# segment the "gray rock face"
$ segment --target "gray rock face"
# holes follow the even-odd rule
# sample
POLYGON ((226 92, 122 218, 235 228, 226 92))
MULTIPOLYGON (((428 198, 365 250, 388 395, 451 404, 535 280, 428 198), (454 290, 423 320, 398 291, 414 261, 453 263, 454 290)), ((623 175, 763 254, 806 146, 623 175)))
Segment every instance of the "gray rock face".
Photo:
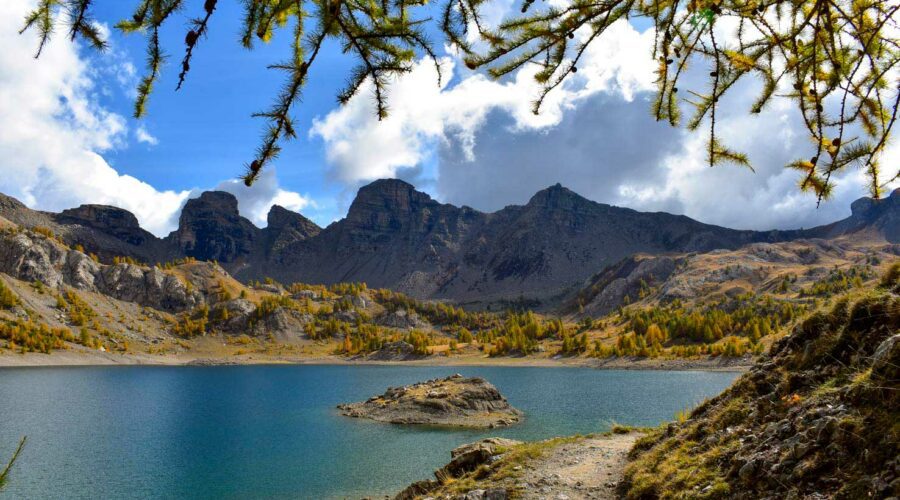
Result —
POLYGON ((422 424, 490 428, 518 423, 522 415, 520 411, 512 407, 493 385, 480 378, 464 378, 460 374, 442 379, 437 379, 404 387, 390 388, 382 395, 371 398, 364 402, 338 405, 342 414, 347 416, 400 424, 422 424))
POLYGON ((642 286, 651 286, 664 282, 672 275, 678 265, 678 261, 672 258, 663 256, 643 258, 631 257, 611 266, 592 278, 589 284, 578 298, 583 306, 583 314, 597 317, 602 316, 614 310, 623 303, 626 297, 633 299, 637 298, 642 286))
POLYGON ((408 312, 405 310, 398 310, 396 311, 387 313, 378 318, 378 323, 383 326, 401 329, 426 329, 432 327, 429 323, 421 318, 414 312, 408 312))
POLYGON ((39 281, 52 287, 57 287, 63 283, 64 278, 62 270, 68 253, 64 247, 40 235, 20 232, 14 235, 4 234, 0 246, 0 271, 21 280, 28 281, 39 281))
POLYGON ((381 349, 369 355, 368 359, 376 361, 404 361, 421 358, 422 356, 416 354, 414 346, 404 341, 386 343, 381 349))
POLYGON ((217 329, 230 334, 271 335, 280 341, 298 340, 305 332, 307 327, 313 320, 312 316, 292 309, 277 307, 272 311, 262 314, 258 313, 258 305, 248 300, 239 298, 216 303, 210 314, 217 329), (224 316, 222 310, 226 311, 224 316))
POLYGON ((199 198, 188 200, 180 217, 178 230, 169 237, 184 255, 201 260, 215 260, 225 263, 231 263, 248 257, 253 249, 254 244, 259 236, 259 230, 248 220, 239 215, 237 199, 229 193, 219 192, 204 192, 199 198))
POLYGON ((25 231, 14 234, 0 234, 0 271, 18 279, 26 281, 40 281, 46 285, 56 288, 67 286, 80 290, 102 293, 115 298, 166 311, 176 312, 192 308, 206 300, 199 292, 188 290, 187 286, 176 277, 157 268, 145 268, 130 264, 102 265, 81 252, 68 249, 59 243, 42 235, 25 231))
POLYGON ((179 311, 188 310, 205 301, 202 295, 195 291, 189 291, 186 285, 179 279, 155 267, 147 269, 130 264, 119 264, 111 266, 104 266, 101 270, 102 281, 97 285, 97 291, 121 300, 132 302, 164 311, 179 311))
POLYGON ((224 331, 232 334, 241 333, 246 333, 249 329, 249 320, 250 316, 256 309, 257 305, 248 300, 239 298, 215 304, 217 309, 223 309, 227 311, 228 319, 217 326, 224 331))

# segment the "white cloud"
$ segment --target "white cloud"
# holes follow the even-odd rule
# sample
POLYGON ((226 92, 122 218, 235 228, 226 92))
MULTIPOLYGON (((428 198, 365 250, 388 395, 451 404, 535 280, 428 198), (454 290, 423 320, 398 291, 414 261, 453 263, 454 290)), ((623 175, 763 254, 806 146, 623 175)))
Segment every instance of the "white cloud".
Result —
MULTIPOLYGON (((818 205, 815 195, 799 191, 798 186, 801 176, 797 171, 785 168, 790 162, 813 154, 814 150, 800 117, 790 100, 776 98, 758 115, 748 114, 748 104, 755 100, 759 87, 755 81, 738 84, 720 103, 717 118, 717 138, 733 149, 747 153, 756 172, 740 167, 726 165, 713 167, 708 166, 706 151, 709 129, 703 126, 698 133, 681 133, 679 150, 664 157, 660 163, 661 177, 650 180, 636 179, 620 184, 618 196, 611 201, 639 209, 650 210, 666 210, 676 206, 680 212, 705 222, 744 229, 758 229, 812 227, 844 218, 850 214, 850 204, 860 197, 868 195, 866 178, 862 170, 850 169, 834 175, 831 180, 835 188, 831 198, 818 205)), ((890 166, 899 153, 895 146, 887 150, 882 161, 890 166)), ((900 183, 894 182, 888 188, 897 187, 900 183)))
MULTIPOLYGON (((651 59, 652 31, 640 33, 624 21, 613 26, 588 49, 575 75, 551 94, 538 117, 529 110, 538 89, 532 78, 535 66, 527 66, 505 81, 497 82, 459 68, 451 57, 444 61, 446 75, 455 75, 458 83, 437 88, 434 69, 424 60, 390 88, 390 118, 377 122, 368 90, 314 123, 310 136, 322 138, 332 176, 351 186, 378 178, 403 176, 436 162, 436 195, 444 201, 492 211, 510 203, 523 203, 537 190, 559 181, 588 198, 642 210, 664 210, 727 226, 760 229, 812 226, 845 217, 853 200, 866 194, 864 175, 853 170, 834 177, 837 186, 833 198, 817 209, 815 197, 797 190, 798 173, 783 166, 810 153, 806 133, 789 102, 777 99, 759 116, 747 112, 760 87, 755 81, 735 87, 719 106, 717 132, 726 144, 749 155, 757 173, 730 166, 709 168, 702 157, 708 132, 689 133, 681 129, 664 129, 648 119, 657 63, 651 59)), ((708 69, 699 64, 681 81, 684 88, 702 89, 708 69)), ((885 165, 900 156, 900 147, 885 152, 885 165)), ((722 25, 722 40, 733 38, 732 27, 722 25)))
POLYGON ((143 125, 139 125, 135 130, 135 137, 138 142, 147 144, 151 146, 158 145, 159 141, 155 136, 151 135, 143 125))
MULTIPOLYGON (((3 0, 0 6, 0 111, 0 192, 16 197, 32 208, 56 211, 86 203, 115 205, 133 212, 145 229, 162 237, 174 228, 181 207, 194 190, 158 190, 146 182, 118 172, 103 159, 102 154, 125 144, 129 135, 126 118, 106 109, 98 102, 97 95, 114 91, 95 83, 111 78, 124 87, 133 88, 134 67, 124 54, 113 47, 110 52, 89 63, 79 55, 78 47, 60 33, 53 37, 37 60, 32 57, 38 45, 35 32, 18 35, 25 14, 34 4, 28 0, 3 0)), ((259 223, 263 205, 278 203, 295 210, 310 205, 307 198, 280 188, 274 176, 270 176, 264 185, 250 191, 257 197, 241 210, 259 223)), ((134 139, 152 146, 158 142, 142 125, 134 129, 134 139)))
POLYGON ((120 174, 99 155, 122 144, 126 137, 126 119, 99 106, 94 94, 97 90, 91 78, 92 70, 79 56, 76 46, 59 34, 51 40, 37 61, 32 56, 38 44, 34 31, 18 36, 18 29, 31 2, 24 0, 8 0, 0 3, 0 60, 0 146, 3 175, 0 179, 0 191, 15 196, 31 207, 56 211, 83 203, 100 203, 116 205, 132 211, 149 231, 161 233, 170 227, 172 216, 188 195, 187 191, 160 191, 134 177, 120 174))
POLYGON ((437 145, 451 137, 458 140, 470 159, 476 136, 491 111, 503 111, 515 119, 512 128, 517 131, 543 129, 559 124, 565 111, 573 108, 578 101, 601 92, 619 93, 630 101, 636 92, 653 88, 653 62, 648 55, 653 36, 639 33, 626 23, 619 23, 609 29, 607 35, 589 48, 581 64, 579 73, 549 95, 540 114, 532 114, 531 103, 539 89, 533 78, 536 68, 530 65, 523 68, 509 81, 493 81, 481 74, 466 72, 460 82, 448 86, 459 65, 450 57, 442 59, 444 83, 438 87, 436 72, 431 61, 421 60, 409 74, 400 77, 391 85, 388 104, 391 116, 379 122, 373 112, 370 87, 366 86, 347 104, 314 121, 309 135, 323 139, 331 173, 338 180, 349 183, 396 176, 399 169, 418 166, 437 145))
POLYGON ((229 180, 219 183, 213 190, 231 192, 238 200, 238 205, 240 213, 259 227, 265 227, 268 213, 272 205, 279 205, 287 209, 298 212, 308 208, 317 208, 316 204, 310 197, 282 189, 279 185, 274 168, 270 168, 263 171, 251 187, 246 187, 241 180, 229 180))

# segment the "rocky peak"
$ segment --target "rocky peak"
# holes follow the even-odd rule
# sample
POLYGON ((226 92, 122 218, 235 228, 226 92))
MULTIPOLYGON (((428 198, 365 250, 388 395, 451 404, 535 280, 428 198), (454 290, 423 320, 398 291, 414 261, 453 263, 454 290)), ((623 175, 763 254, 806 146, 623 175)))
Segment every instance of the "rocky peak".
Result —
POLYGON ((33 227, 38 225, 45 226, 51 226, 52 222, 50 218, 47 214, 30 209, 16 198, 2 194, 0 194, 0 215, 10 221, 25 227, 33 227))
POLYGON ((425 193, 418 191, 411 185, 403 181, 395 179, 382 179, 365 186, 360 189, 348 212, 347 221, 354 227, 388 230, 401 228, 406 226, 411 222, 428 215, 424 213, 427 209, 442 206, 425 193))
POLYGON ((554 185, 537 192, 529 201, 525 207, 538 208, 556 211, 577 211, 594 203, 590 201, 558 183, 554 185))
MULTIPOLYGON (((154 236, 140 227, 139 222, 134 214, 126 210, 114 206, 90 204, 85 204, 76 208, 68 209, 54 216, 55 222, 62 225, 74 225, 108 235, 131 245, 140 246, 156 240, 154 236)), ((82 245, 100 254, 109 254, 102 246, 96 244, 95 238, 89 237, 82 229, 71 235, 72 239, 82 245)))
POLYGON ((888 241, 894 243, 900 242, 900 188, 893 191, 889 196, 879 199, 865 197, 858 199, 851 204, 851 217, 825 227, 825 236, 834 236, 864 230, 873 230, 881 235, 888 241))
POLYGON ((895 208, 900 207, 900 188, 896 188, 892 193, 885 197, 878 200, 864 196, 850 204, 850 210, 853 215, 863 215, 873 207, 887 205, 895 208))
POLYGON ((212 191, 205 192, 198 198, 189 200, 182 211, 177 231, 170 236, 185 255, 202 260, 215 260, 225 263, 230 263, 251 253, 253 242, 261 231, 248 220, 239 215, 237 200, 234 195, 224 192, 212 191))
POLYGON ((889 196, 877 200, 869 197, 863 197, 856 200, 851 204, 851 211, 853 216, 865 216, 870 209, 877 207, 882 209, 886 208, 885 205, 895 209, 900 208, 900 188, 896 188, 889 196))
POLYGON ((273 205, 270 210, 267 216, 267 229, 274 231, 279 232, 287 228, 295 230, 303 237, 311 237, 320 232, 321 228, 313 222, 297 212, 292 211, 278 205, 273 205))
POLYGON ((351 213, 355 208, 375 207, 387 209, 393 211, 408 211, 418 205, 422 204, 435 203, 427 194, 418 191, 409 183, 396 179, 380 179, 360 188, 356 198, 350 208, 351 213))
POLYGON ((207 191, 202 193, 200 197, 188 200, 182 211, 181 220, 189 219, 196 216, 200 216, 212 213, 222 216, 239 217, 238 202, 235 196, 230 193, 219 191, 207 191))
POLYGON ((862 197, 852 202, 851 207, 851 214, 854 216, 859 216, 865 214, 871 207, 875 205, 876 201, 869 197, 862 197))
POLYGON ((79 224, 103 230, 134 229, 140 229, 139 222, 135 215, 126 210, 116 207, 105 205, 84 204, 76 208, 63 210, 56 218, 58 223, 66 223, 79 224))
POLYGON ((309 239, 319 234, 322 230, 319 226, 300 214, 289 210, 278 205, 272 205, 267 217, 267 227, 262 230, 265 241, 265 250, 267 255, 279 252, 293 243, 309 239))

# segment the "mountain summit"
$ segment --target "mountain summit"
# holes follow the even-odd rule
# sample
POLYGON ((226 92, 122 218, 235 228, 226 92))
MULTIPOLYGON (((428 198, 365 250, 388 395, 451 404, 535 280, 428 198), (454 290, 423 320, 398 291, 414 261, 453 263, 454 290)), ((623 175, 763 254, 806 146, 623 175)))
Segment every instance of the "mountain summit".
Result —
POLYGON ((56 214, 31 210, 13 198, 0 195, 0 216, 27 227, 47 226, 71 244, 77 244, 107 260, 124 255, 149 263, 185 257, 217 261, 241 280, 271 277, 283 282, 327 283, 361 281, 375 287, 390 287, 418 297, 484 302, 526 299, 546 300, 565 293, 604 267, 636 253, 660 254, 737 248, 748 243, 785 241, 803 238, 835 238, 851 234, 895 243, 900 242, 900 189, 881 201, 863 197, 852 204, 850 218, 807 230, 777 231, 733 230, 666 213, 649 213, 593 202, 558 184, 537 192, 524 206, 512 205, 491 214, 439 202, 405 182, 386 178, 361 187, 345 218, 322 229, 300 214, 274 205, 262 230, 239 214, 237 198, 226 192, 206 192, 185 204, 176 230, 162 240, 140 228, 133 214, 115 207, 88 204, 56 214))

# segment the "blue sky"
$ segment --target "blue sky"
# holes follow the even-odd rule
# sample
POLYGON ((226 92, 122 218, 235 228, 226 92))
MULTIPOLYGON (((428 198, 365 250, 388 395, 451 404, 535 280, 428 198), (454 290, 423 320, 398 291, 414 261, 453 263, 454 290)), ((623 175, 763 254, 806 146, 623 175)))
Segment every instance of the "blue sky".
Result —
MULTIPOLYGON (((135 84, 144 71, 145 38, 109 30, 110 52, 98 54, 57 34, 38 61, 30 57, 37 43, 34 34, 15 34, 34 0, 4 0, 0 6, 0 43, 9 48, 0 54, 0 167, 0 190, 38 209, 59 210, 82 203, 107 203, 132 210, 144 226, 160 236, 173 229, 183 202, 207 189, 226 189, 238 196, 242 213, 261 226, 273 202, 301 212, 323 226, 343 216, 358 187, 380 177, 402 177, 442 201, 488 210, 526 202, 535 191, 559 182, 596 201, 646 210, 663 210, 722 225, 752 229, 807 227, 848 216, 850 202, 865 193, 862 175, 853 171, 839 177, 835 199, 817 209, 813 199, 796 191, 797 176, 782 165, 806 154, 807 144, 792 108, 778 101, 759 117, 748 117, 744 105, 757 90, 752 83, 735 90, 734 101, 722 104, 719 128, 726 141, 749 154, 758 173, 727 167, 710 169, 702 163, 702 136, 656 123, 648 117, 655 68, 648 51, 653 37, 644 26, 620 24, 589 50, 576 77, 553 94, 539 117, 528 112, 536 90, 528 67, 500 83, 465 69, 454 55, 441 49, 445 74, 453 76, 439 88, 429 61, 423 61, 391 88, 392 117, 378 123, 367 90, 342 108, 334 98, 353 63, 332 44, 327 46, 313 68, 301 103, 293 109, 299 138, 284 145, 283 152, 256 188, 248 190, 234 181, 257 147, 264 123, 250 114, 267 108, 282 83, 282 75, 265 67, 286 58, 289 31, 278 32, 270 44, 257 43, 253 51, 240 48, 241 1, 221 0, 211 21, 209 36, 198 45, 185 86, 174 92, 188 18, 199 14, 203 1, 193 0, 161 34, 169 59, 142 121, 131 118, 135 84)), ((97 20, 108 28, 129 15, 135 1, 94 1, 97 20)), ((497 0, 490 17, 499 20, 512 3, 497 0)), ((900 158, 896 147, 889 152, 888 162, 900 158)))
MULTIPOLYGON (((163 33, 163 44, 170 57, 156 91, 151 97, 148 116, 142 120, 145 129, 159 141, 156 145, 137 143, 104 156, 119 171, 145 180, 160 189, 182 189, 186 187, 215 185, 224 178, 238 176, 258 145, 263 121, 249 118, 252 113, 269 107, 283 81, 280 72, 267 69, 267 65, 285 59, 289 53, 283 41, 288 32, 282 32, 271 44, 255 43, 255 50, 244 50, 238 43, 242 9, 238 2, 222 1, 212 19, 209 36, 200 42, 187 83, 176 93, 177 68, 183 53, 184 22, 173 22, 163 33)), ((335 196, 343 187, 328 182, 322 174, 323 164, 320 145, 302 133, 298 139, 285 148, 275 167, 280 181, 320 200, 335 196)), ((307 128, 313 117, 325 114, 335 107, 335 90, 351 66, 350 61, 333 48, 324 52, 317 64, 316 77, 311 79, 305 91, 303 103, 294 109, 294 118, 307 128)), ((140 34, 124 36, 113 29, 111 34, 115 49, 123 52, 141 75, 146 40, 140 34)), ((99 21, 112 25, 118 20, 129 16, 132 2, 97 2, 96 14, 99 21)), ((125 92, 113 92, 103 103, 124 116, 130 116, 132 97, 125 92)), ((325 220, 336 214, 325 212, 325 220)))

